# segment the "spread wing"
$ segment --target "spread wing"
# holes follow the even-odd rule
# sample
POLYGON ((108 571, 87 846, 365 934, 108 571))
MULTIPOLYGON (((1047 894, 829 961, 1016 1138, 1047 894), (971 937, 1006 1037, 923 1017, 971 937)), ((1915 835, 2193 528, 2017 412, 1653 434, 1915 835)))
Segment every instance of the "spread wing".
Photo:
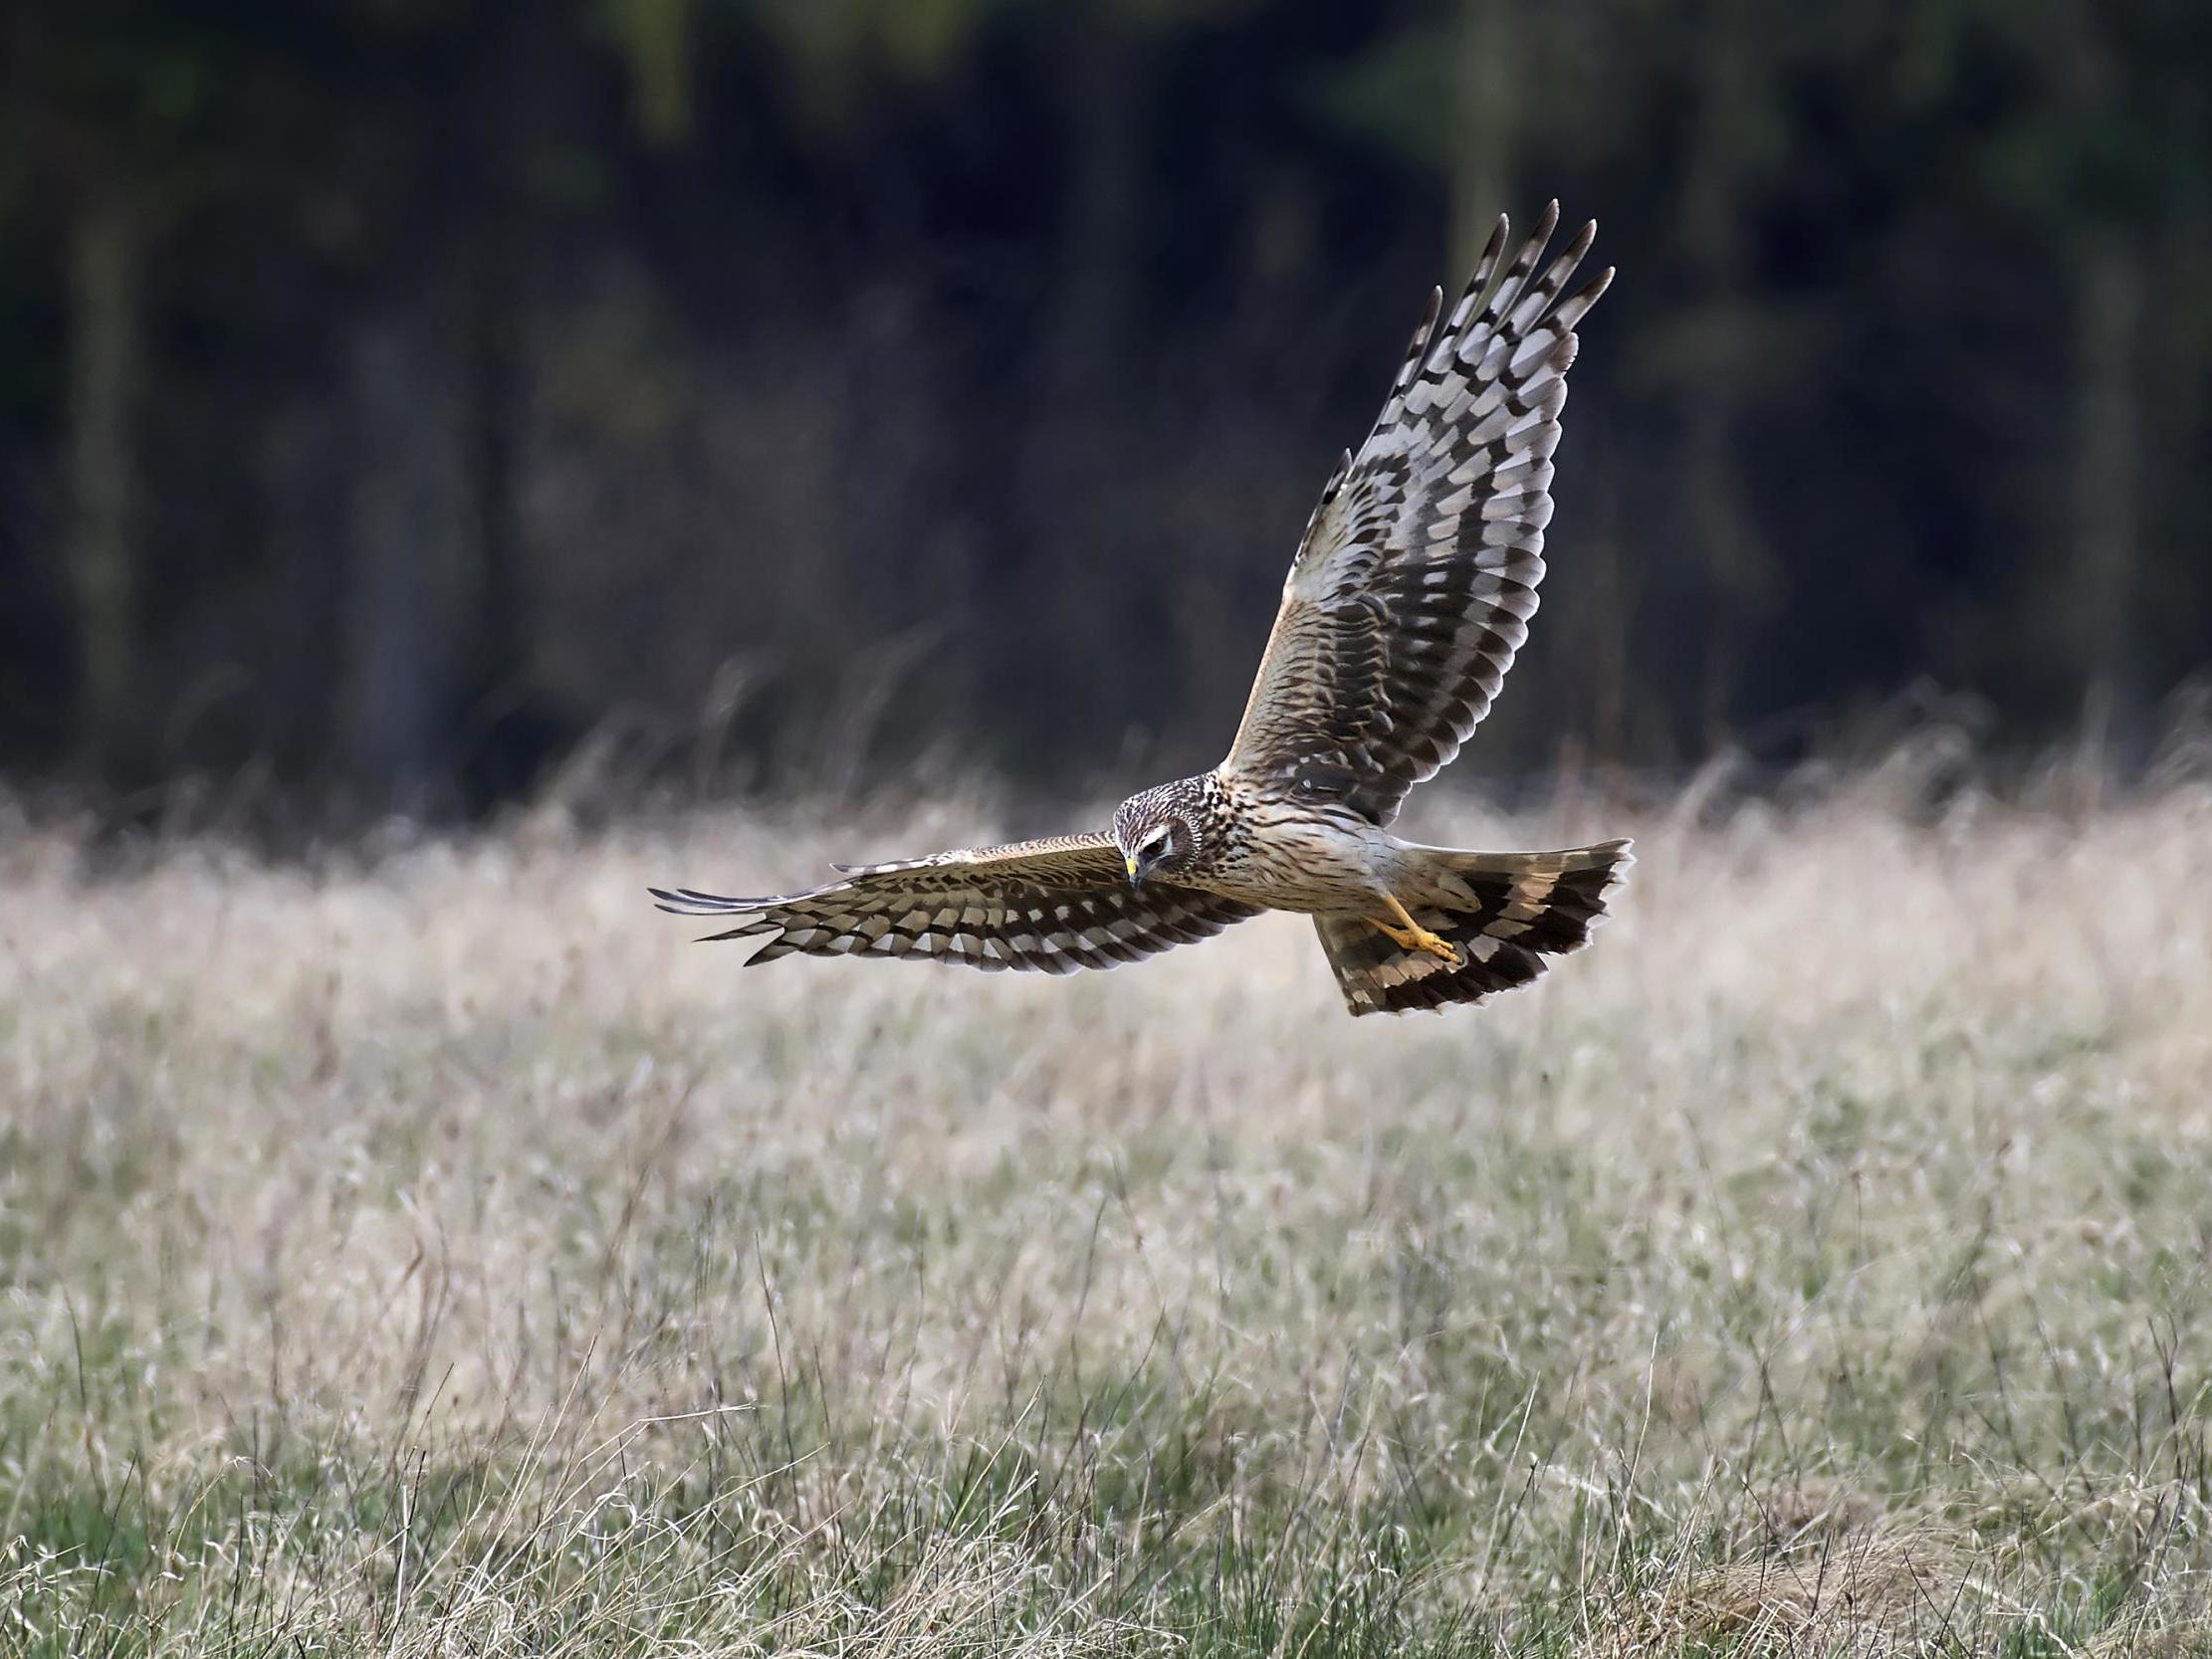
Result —
POLYGON ((1258 908, 1154 880, 1133 891, 1122 856, 1110 836, 1092 834, 942 853, 926 859, 840 868, 846 879, 801 893, 757 899, 728 898, 686 890, 649 890, 663 911, 732 920, 739 924, 708 938, 766 936, 768 942, 748 959, 750 966, 797 951, 822 955, 869 955, 958 961, 989 970, 1013 968, 1065 973, 1077 968, 1107 968, 1206 937, 1258 913, 1258 908))
POLYGON ((1577 323, 1608 286, 1610 268, 1565 299, 1560 298, 1596 236, 1592 222, 1538 275, 1559 211, 1553 202, 1492 290, 1508 228, 1502 217, 1463 296, 1439 328, 1440 292, 1433 298, 1374 428, 1357 455, 1346 455, 1305 530, 1242 723, 1223 767, 1261 787, 1344 801, 1379 825, 1393 819, 1409 789, 1449 762, 1494 700, 1536 610, 1553 468, 1577 323))

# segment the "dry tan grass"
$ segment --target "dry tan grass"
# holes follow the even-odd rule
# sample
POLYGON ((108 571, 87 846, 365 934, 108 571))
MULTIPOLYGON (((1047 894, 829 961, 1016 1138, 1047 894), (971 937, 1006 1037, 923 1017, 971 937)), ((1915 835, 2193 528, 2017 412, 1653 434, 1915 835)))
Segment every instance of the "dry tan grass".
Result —
POLYGON ((2212 1220, 2212 799, 2182 791, 2077 818, 1966 804, 1927 824, 1867 787, 1809 807, 1511 826, 1455 809, 1418 827, 1471 845, 1637 831, 1640 861, 1618 921, 1532 992, 1447 1018, 1347 1019, 1305 924, 1274 917, 1139 968, 1063 981, 895 964, 788 961, 753 974, 645 906, 647 881, 772 887, 843 857, 920 851, 991 827, 958 807, 832 837, 812 823, 732 816, 580 840, 552 819, 312 875, 197 846, 97 882, 68 838, 20 830, 0 846, 0 1625, 117 1651, 244 1652, 220 1610, 250 1576, 263 1639, 381 1651, 1111 1651, 2078 1652, 2101 1640, 2185 1641, 2205 1527, 2206 1231, 2212 1220))
POLYGON ((1683 1571, 1622 1598, 1598 1617, 1595 1627, 1575 1649, 1580 1659, 1621 1659, 1640 1654, 1720 1648, 1841 1655, 1881 1654, 1908 1648, 1922 1631, 1938 1631, 1955 1615, 1971 1581, 1950 1550, 1935 1537, 1869 1533, 1847 1535, 1818 1549, 1782 1552, 1683 1571))

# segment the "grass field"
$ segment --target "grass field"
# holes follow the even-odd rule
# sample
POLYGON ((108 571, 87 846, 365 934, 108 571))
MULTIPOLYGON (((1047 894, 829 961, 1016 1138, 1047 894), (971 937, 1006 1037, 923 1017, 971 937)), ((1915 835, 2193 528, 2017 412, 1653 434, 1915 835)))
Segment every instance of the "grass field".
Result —
POLYGON ((2073 815, 1965 803, 1928 822, 1868 785, 1798 807, 1602 814, 1513 826, 1438 807, 1421 829, 1489 844, 1636 832, 1641 858, 1615 923, 1532 991, 1450 1016, 1349 1020, 1305 923, 1272 917, 1141 967, 1062 980, 914 965, 791 960, 755 973, 645 904, 648 880, 743 889, 808 881, 824 859, 924 851, 992 830, 979 808, 851 830, 726 816, 581 839, 546 823, 307 874, 193 846, 94 882, 69 839, 18 827, 0 838, 0 1650, 50 1654, 1077 1654, 2194 1653, 2211 1651, 2212 796, 2179 791, 2073 815))

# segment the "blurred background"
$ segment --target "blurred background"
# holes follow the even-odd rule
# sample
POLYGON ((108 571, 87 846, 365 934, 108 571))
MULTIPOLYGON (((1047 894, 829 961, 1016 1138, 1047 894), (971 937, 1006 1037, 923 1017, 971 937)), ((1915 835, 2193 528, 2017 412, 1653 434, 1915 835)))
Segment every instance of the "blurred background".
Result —
POLYGON ((1581 332, 1543 618, 1470 766, 1496 780, 1575 763, 1668 772, 1727 746, 1784 766, 1938 700, 1999 756, 2096 735, 2120 755, 2150 751, 2212 649, 2212 39, 2193 0, 14 0, 0 53, 0 781, 140 809, 197 787, 254 824, 480 814, 585 764, 622 784, 728 794, 992 774, 1039 791, 1127 786, 1217 759, 1235 720, 1296 535, 1339 451, 1363 435, 1431 285, 1455 283, 1498 210, 1596 215, 1617 286, 1581 332))

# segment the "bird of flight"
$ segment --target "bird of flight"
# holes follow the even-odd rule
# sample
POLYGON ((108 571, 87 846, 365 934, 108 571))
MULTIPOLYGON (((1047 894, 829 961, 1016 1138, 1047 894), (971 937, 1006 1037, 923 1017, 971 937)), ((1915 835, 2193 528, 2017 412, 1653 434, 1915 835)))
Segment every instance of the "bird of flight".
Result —
POLYGON ((1553 202, 1500 275, 1508 228, 1501 217, 1461 298, 1439 326, 1442 293, 1436 291, 1371 433, 1329 479, 1295 555, 1247 707, 1226 758, 1211 772, 1150 787, 1120 804, 1109 831, 944 853, 918 860, 838 868, 845 879, 800 893, 756 899, 651 889, 662 910, 737 922, 711 938, 766 937, 753 964, 791 953, 907 957, 1055 972, 1112 966, 1206 937, 1267 909, 1310 914, 1353 1015, 1468 1004, 1538 977, 1550 957, 1582 946, 1631 859, 1626 839, 1563 851, 1488 853, 1408 844, 1387 833, 1410 788, 1446 765, 1492 705, 1537 607, 1555 453, 1578 323, 1611 282, 1610 267, 1566 294, 1596 235, 1594 222, 1542 265, 1559 213, 1553 202))

